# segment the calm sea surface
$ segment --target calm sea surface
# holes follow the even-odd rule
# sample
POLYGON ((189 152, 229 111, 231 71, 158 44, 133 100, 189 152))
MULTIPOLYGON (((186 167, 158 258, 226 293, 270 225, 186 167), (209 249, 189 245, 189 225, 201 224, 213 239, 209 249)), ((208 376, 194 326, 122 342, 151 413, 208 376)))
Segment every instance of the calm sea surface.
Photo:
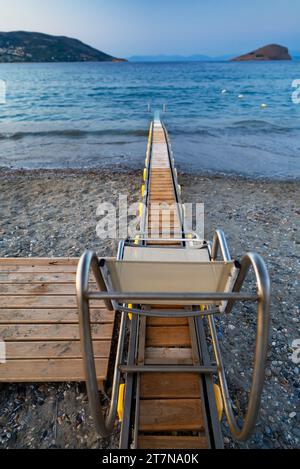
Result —
POLYGON ((168 112, 162 116, 170 133, 177 165, 183 171, 222 174, 238 174, 246 176, 279 179, 300 178, 300 105, 292 102, 292 81, 300 78, 300 62, 260 63, 198 63, 121 64, 113 63, 51 64, 0 64, 0 79, 5 80, 7 88, 6 104, 0 104, 0 166, 19 168, 65 168, 116 167, 143 168, 148 129, 151 116, 147 111, 147 105, 151 100, 153 110, 167 104, 168 112), (263 102, 268 107, 262 108, 263 102))

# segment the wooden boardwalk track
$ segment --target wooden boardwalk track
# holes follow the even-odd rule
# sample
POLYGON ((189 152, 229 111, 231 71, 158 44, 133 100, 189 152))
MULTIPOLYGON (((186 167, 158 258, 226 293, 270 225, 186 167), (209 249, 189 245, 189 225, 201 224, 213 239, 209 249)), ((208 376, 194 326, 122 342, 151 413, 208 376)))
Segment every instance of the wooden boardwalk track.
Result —
MULTIPOLYGON (((140 374, 139 424, 137 446, 143 449, 165 449, 208 448, 209 444, 206 429, 205 410, 203 401, 201 380, 198 374, 163 373, 147 374, 140 374)), ((165 130, 160 122, 155 122, 153 126, 152 139, 152 148, 148 171, 150 171, 148 200, 148 219, 149 245, 159 247, 171 244, 178 247, 183 244, 177 241, 166 242, 157 240, 159 234, 161 238, 182 238, 182 224, 177 207, 177 199, 165 130), (171 206, 170 211, 167 206, 171 206)), ((144 343, 144 347, 140 347, 138 359, 140 365, 188 365, 199 364, 200 358, 193 342, 194 328, 192 319, 180 318, 144 318, 140 320, 139 341, 144 343)))

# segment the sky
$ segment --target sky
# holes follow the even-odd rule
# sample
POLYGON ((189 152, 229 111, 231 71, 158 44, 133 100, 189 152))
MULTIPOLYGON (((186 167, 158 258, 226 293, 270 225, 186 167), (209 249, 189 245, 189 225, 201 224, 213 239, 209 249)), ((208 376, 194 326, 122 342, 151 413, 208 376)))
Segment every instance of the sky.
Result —
POLYGON ((286 46, 293 51, 300 51, 300 0, 87 0, 0 0, 0 31, 27 30, 74 37, 99 49, 118 57, 127 57, 134 55, 176 54, 183 55, 203 54, 213 56, 248 52, 260 46, 270 43, 278 43, 286 46))

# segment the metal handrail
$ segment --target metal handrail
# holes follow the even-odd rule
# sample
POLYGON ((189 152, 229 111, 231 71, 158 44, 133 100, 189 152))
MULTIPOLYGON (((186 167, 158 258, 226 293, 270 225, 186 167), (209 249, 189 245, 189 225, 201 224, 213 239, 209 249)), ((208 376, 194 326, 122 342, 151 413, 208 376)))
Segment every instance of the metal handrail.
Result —
POLYGON ((229 251, 229 250, 224 232, 221 230, 217 230, 215 233, 212 245, 211 253, 211 257, 212 261, 216 261, 219 249, 220 250, 221 250, 222 257, 225 262, 229 262, 231 261, 231 257, 229 251))
POLYGON ((180 292, 176 293, 160 292, 118 292, 114 291, 104 292, 93 292, 93 291, 86 294, 86 299, 91 300, 118 300, 124 303, 136 300, 139 304, 143 304, 143 301, 176 301, 199 302, 203 303, 211 301, 219 302, 220 301, 257 301, 259 298, 257 294, 251 293, 217 293, 213 292, 205 293, 190 293, 180 292))
MULTIPOLYGON (((114 376, 110 409, 106 419, 103 415, 100 402, 94 356, 91 328, 91 323, 89 303, 87 296, 91 270, 93 271, 97 284, 100 290, 106 289, 99 267, 97 255, 91 251, 87 251, 81 258, 78 266, 76 282, 77 298, 79 313, 80 334, 85 372, 87 390, 91 411, 98 433, 105 437, 110 436, 113 430, 117 415, 118 393, 121 375, 119 366, 123 350, 127 315, 122 313, 121 323, 115 365, 114 376)), ((111 312, 113 309, 111 302, 105 299, 106 306, 111 312)))
MULTIPOLYGON (((217 333, 214 316, 208 318, 216 360, 218 367, 218 375, 222 393, 225 414, 229 425, 230 430, 234 438, 239 441, 246 441, 254 429, 258 416, 261 402, 261 398, 264 382, 269 337, 271 284, 269 274, 265 263, 259 254, 249 253, 241 260, 240 271, 233 289, 234 293, 240 292, 247 275, 252 266, 256 277, 257 285, 258 302, 257 311, 257 330, 252 381, 248 402, 248 406, 242 427, 239 426, 233 412, 232 403, 229 393, 221 352, 217 336, 217 333)), ((212 250, 212 259, 215 260, 217 256, 219 248, 221 248, 223 260, 230 261, 230 256, 224 233, 218 230, 215 235, 212 250)), ((229 301, 226 308, 226 313, 231 313, 234 303, 229 301)))
MULTIPOLYGON (((270 316, 270 299, 271 291, 269 273, 263 260, 258 254, 248 254, 242 259, 239 273, 232 293, 192 294, 180 293, 176 294, 164 293, 130 293, 108 292, 100 269, 98 256, 89 250, 82 257, 78 265, 76 286, 79 311, 80 334, 82 343, 83 357, 90 406, 97 430, 105 438, 112 433, 117 414, 118 392, 121 376, 121 362, 123 349, 127 315, 128 311, 142 315, 143 311, 122 307, 122 319, 115 365, 111 404, 108 416, 104 418, 100 404, 95 366, 91 329, 89 302, 92 299, 103 299, 109 311, 113 309, 111 301, 118 299, 122 300, 140 297, 144 299, 180 299, 187 298, 206 300, 228 300, 227 312, 230 312, 235 301, 243 300, 258 301, 257 314, 258 332, 257 332, 253 375, 248 408, 242 428, 237 424, 232 407, 232 402, 230 397, 213 314, 217 314, 216 310, 207 310, 207 314, 203 312, 208 318, 224 404, 224 408, 230 429, 235 439, 245 441, 249 436, 255 425, 259 411, 263 386, 267 353, 270 316), (257 294, 240 293, 242 286, 251 267, 253 266, 257 282, 257 294), (103 293, 89 292, 89 278, 92 269, 99 289, 103 293)), ((219 230, 215 236, 213 245, 212 258, 216 259, 220 247, 224 261, 230 261, 230 256, 224 233, 219 230)), ((190 313, 186 310, 182 315, 190 313)))

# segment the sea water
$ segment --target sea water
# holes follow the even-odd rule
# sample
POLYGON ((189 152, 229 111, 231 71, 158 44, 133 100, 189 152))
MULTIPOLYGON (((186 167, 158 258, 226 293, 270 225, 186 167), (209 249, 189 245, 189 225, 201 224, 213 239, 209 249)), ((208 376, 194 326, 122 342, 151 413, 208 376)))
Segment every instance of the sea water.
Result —
POLYGON ((0 82, 5 84, 5 98, 0 103, 0 167, 23 168, 82 168, 143 169, 149 124, 152 117, 151 111, 166 109, 162 116, 170 135, 177 165, 180 170, 192 173, 213 174, 232 174, 255 178, 288 179, 300 178, 300 103, 292 99, 295 90, 292 86, 293 80, 300 80, 300 62, 289 62, 242 63, 220 62, 176 63, 104 63, 38 64, 0 64, 0 82))

